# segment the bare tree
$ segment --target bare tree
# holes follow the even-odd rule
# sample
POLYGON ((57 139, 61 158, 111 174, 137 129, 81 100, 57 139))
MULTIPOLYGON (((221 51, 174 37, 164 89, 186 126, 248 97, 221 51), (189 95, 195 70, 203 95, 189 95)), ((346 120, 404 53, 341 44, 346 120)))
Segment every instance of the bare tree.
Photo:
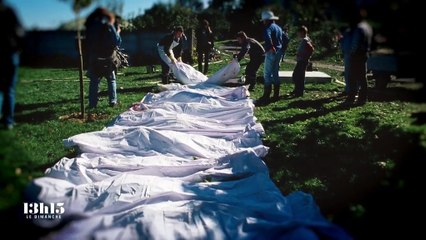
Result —
POLYGON ((82 9, 87 7, 91 5, 93 1, 94 0, 60 0, 62 1, 69 2, 72 4, 72 8, 76 16, 77 28, 77 40, 78 48, 79 60, 79 64, 80 94, 81 116, 82 119, 84 119, 85 110, 84 103, 84 94, 83 73, 83 57, 82 53, 81 32, 81 25, 79 20, 80 18, 80 13, 82 9))

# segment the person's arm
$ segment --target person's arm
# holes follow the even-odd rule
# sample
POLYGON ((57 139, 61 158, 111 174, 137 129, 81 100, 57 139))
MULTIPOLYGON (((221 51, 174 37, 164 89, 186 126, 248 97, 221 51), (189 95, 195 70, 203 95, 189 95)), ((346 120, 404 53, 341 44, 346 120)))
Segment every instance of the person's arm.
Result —
POLYGON ((298 59, 300 56, 300 60, 306 61, 309 60, 312 54, 314 49, 312 44, 309 40, 305 39, 302 39, 300 51, 298 51, 298 59))
POLYGON ((183 45, 184 43, 182 38, 181 38, 178 45, 174 48, 172 52, 173 52, 176 59, 176 61, 177 61, 181 62, 182 60, 183 49, 183 45))
POLYGON ((121 45, 122 41, 121 37, 116 30, 114 26, 110 24, 108 27, 109 28, 109 32, 111 32, 111 34, 112 42, 114 47, 119 47, 121 45))
POLYGON ((267 27, 264 32, 265 46, 265 51, 268 52, 274 52, 276 51, 272 40, 272 31, 271 27, 267 27))
POLYGON ((286 51, 288 47, 289 41, 289 37, 287 33, 285 32, 283 32, 282 36, 283 48, 282 46, 283 51, 286 51))
POLYGON ((173 35, 168 35, 162 40, 164 40, 163 42, 164 50, 170 59, 171 59, 172 63, 176 63, 177 62, 177 58, 176 60, 173 49, 173 35))
POLYGON ((208 31, 208 37, 209 45, 212 49, 214 46, 214 37, 213 33, 210 28, 209 26, 208 31))
POLYGON ((247 42, 245 42, 242 46, 242 47, 240 51, 237 55, 236 57, 238 61, 241 61, 248 52, 250 48, 250 44, 247 42))
POLYGON ((357 53, 360 47, 363 36, 362 31, 360 28, 356 28, 353 32, 352 35, 352 39, 351 43, 350 52, 351 55, 357 53))

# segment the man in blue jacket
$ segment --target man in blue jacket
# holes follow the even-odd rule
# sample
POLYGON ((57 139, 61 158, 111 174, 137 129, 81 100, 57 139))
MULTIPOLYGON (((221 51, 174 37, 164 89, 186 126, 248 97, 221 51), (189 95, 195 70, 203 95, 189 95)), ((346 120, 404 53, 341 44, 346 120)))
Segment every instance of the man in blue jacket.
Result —
POLYGON ((279 94, 280 82, 278 74, 281 58, 283 54, 283 39, 282 41, 283 32, 281 28, 274 21, 279 19, 273 12, 269 11, 263 11, 262 14, 261 20, 265 26, 264 31, 265 49, 264 76, 264 92, 262 97, 255 102, 258 104, 268 104, 270 101, 270 96, 272 89, 272 85, 274 85, 274 91, 273 100, 279 100, 279 94))

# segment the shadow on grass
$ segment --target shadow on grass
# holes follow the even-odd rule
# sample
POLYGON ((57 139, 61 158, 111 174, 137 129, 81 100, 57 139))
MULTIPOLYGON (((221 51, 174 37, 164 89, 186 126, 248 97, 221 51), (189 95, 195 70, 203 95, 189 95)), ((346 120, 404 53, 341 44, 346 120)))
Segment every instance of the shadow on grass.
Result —
POLYGON ((409 89, 405 87, 401 86, 397 87, 389 87, 385 89, 379 90, 381 89, 369 89, 368 96, 369 101, 378 102, 390 102, 394 101, 413 102, 419 103, 421 102, 425 102, 426 98, 425 93, 426 93, 424 89, 409 89))
POLYGON ((78 103, 79 99, 64 99, 64 100, 52 102, 34 103, 23 104, 21 103, 16 103, 15 108, 15 113, 22 113, 23 111, 32 110, 40 108, 44 108, 49 107, 53 105, 64 104, 74 103, 78 103))
POLYGON ((15 121, 18 123, 39 124, 48 120, 56 119, 55 118, 55 112, 50 110, 46 110, 44 111, 35 111, 30 113, 24 114, 20 113, 15 115, 15 121))
POLYGON ((153 90, 154 86, 149 86, 144 87, 136 87, 130 88, 118 89, 117 92, 120 93, 144 93, 153 92, 153 90))
POLYGON ((323 105, 330 102, 334 101, 335 97, 326 98, 317 100, 302 100, 293 102, 288 105, 288 107, 281 107, 273 108, 274 111, 283 111, 287 110, 291 108, 301 108, 299 109, 313 108, 317 110, 312 112, 307 113, 297 114, 287 118, 268 121, 261 122, 265 125, 273 125, 281 123, 290 124, 300 121, 304 121, 313 118, 317 118, 328 114, 334 112, 347 110, 351 108, 358 107, 358 105, 349 105, 342 103, 333 107, 328 108, 324 108, 323 105))
POLYGON ((53 102, 33 103, 25 104, 17 103, 15 107, 15 121, 19 123, 38 124, 43 122, 47 120, 55 119, 55 111, 51 110, 40 110, 38 109, 48 108, 56 105, 73 104, 78 103, 79 99, 66 99, 59 101, 53 102), (28 113, 23 113, 26 111, 32 111, 28 113))
POLYGON ((413 124, 418 125, 422 125, 426 123, 426 112, 416 112, 411 115, 412 118, 416 120, 413 123, 413 124))
MULTIPOLYGON (((153 88, 155 87, 133 87, 131 88, 117 89, 117 92, 118 94, 123 93, 144 93, 153 92, 153 88)), ((104 91, 100 91, 98 95, 103 97, 108 96, 108 91, 106 90, 102 90, 104 91)))
MULTIPOLYGON (((380 120, 373 117, 368 112, 360 116, 354 126, 336 123, 331 119, 326 119, 320 122, 314 121, 307 124, 303 138, 296 132, 290 130, 277 133, 282 141, 277 140, 264 143, 271 147, 270 151, 265 160, 271 171, 271 176, 284 194, 297 190, 313 193, 320 208, 325 215, 334 217, 333 221, 348 230, 356 239, 397 237, 410 236, 412 227, 418 223, 412 219, 411 214, 425 209, 424 204, 425 199, 419 192, 423 187, 422 178, 425 167, 425 152, 420 143, 420 134, 402 130, 396 126, 386 125, 380 125, 380 120), (361 134, 356 136, 350 133, 352 126, 363 130, 361 134), (413 225, 406 229, 401 221, 409 222, 413 225), (317 180, 317 184, 311 184, 317 180)), ((264 124, 265 132, 278 132, 274 124, 269 122, 264 124)), ((308 118, 308 114, 302 118, 308 118)))
POLYGON ((161 79, 161 75, 159 73, 158 75, 154 75, 142 77, 137 77, 139 78, 134 79, 134 81, 142 81, 147 80, 158 79, 160 83, 161 79))
POLYGON ((314 100, 308 99, 295 100, 289 103, 287 107, 278 107, 271 109, 274 111, 284 111, 289 109, 291 108, 308 109, 306 108, 322 109, 324 105, 325 104, 333 102, 341 102, 345 99, 344 98, 343 96, 331 96, 331 97, 315 99, 314 100))

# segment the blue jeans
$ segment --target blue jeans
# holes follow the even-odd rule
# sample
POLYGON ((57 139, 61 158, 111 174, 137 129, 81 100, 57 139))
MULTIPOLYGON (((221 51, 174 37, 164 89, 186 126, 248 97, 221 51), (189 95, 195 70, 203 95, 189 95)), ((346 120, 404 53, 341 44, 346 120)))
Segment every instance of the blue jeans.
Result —
POLYGON ((1 122, 6 126, 14 124, 14 119, 15 97, 15 91, 18 79, 19 55, 19 53, 13 53, 6 56, 2 56, 3 59, 0 60, 0 63, 2 67, 3 71, 0 77, 0 102, 1 122))
POLYGON ((97 106, 98 98, 99 84, 102 77, 106 77, 108 84, 108 88, 109 104, 113 104, 117 103, 116 82, 116 78, 115 73, 114 71, 109 71, 106 73, 101 74, 99 73, 95 73, 93 70, 92 72, 89 68, 89 76, 90 80, 89 89, 89 107, 93 107, 92 108, 97 106))
POLYGON ((280 49, 274 53, 270 52, 265 53, 264 72, 264 84, 265 86, 278 85, 280 84, 279 76, 278 75, 281 58, 283 54, 282 50, 280 49))

